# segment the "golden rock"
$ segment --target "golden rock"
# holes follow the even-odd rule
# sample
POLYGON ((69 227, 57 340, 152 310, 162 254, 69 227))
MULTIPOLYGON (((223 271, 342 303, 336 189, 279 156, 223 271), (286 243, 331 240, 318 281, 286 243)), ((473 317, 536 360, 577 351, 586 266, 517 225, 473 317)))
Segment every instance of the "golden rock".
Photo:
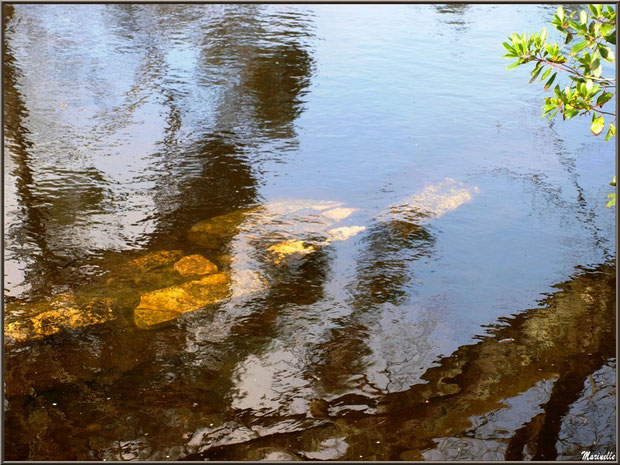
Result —
POLYGON ((468 202, 480 191, 476 186, 470 187, 451 178, 446 178, 444 181, 428 186, 418 193, 404 200, 399 205, 394 205, 380 215, 380 219, 387 220, 396 220, 411 221, 417 223, 425 222, 430 219, 436 219, 468 202))
POLYGON ((132 260, 131 264, 143 270, 148 271, 161 267, 171 265, 180 259, 183 255, 182 251, 178 250, 164 250, 162 251, 152 252, 144 256, 132 260))
POLYGON ((179 285, 153 291, 142 295, 138 306, 134 312, 134 322, 139 328, 146 329, 175 319, 184 313, 197 310, 208 305, 221 301, 229 296, 230 279, 225 273, 217 273, 206 276, 199 280, 192 281, 179 285))
POLYGON ((115 318, 112 308, 113 298, 91 298, 78 303, 73 295, 59 295, 50 302, 33 304, 33 307, 45 309, 34 316, 18 321, 5 324, 5 336, 16 341, 26 341, 30 339, 37 339, 57 333, 63 330, 88 326, 104 323, 115 318))
POLYGON ((196 275, 205 275, 215 273, 218 271, 218 267, 213 263, 201 255, 196 254, 184 257, 174 264, 174 269, 183 276, 196 275))

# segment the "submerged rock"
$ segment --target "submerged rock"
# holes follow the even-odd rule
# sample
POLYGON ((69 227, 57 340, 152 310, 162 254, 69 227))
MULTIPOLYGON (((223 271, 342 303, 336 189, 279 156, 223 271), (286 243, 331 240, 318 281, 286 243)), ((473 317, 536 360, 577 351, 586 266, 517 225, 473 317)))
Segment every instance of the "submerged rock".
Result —
POLYGON ((279 449, 271 447, 262 447, 264 448, 252 449, 248 452, 247 458, 246 456, 244 460, 253 461, 300 461, 300 458, 287 451, 283 449, 279 449))
POLYGON ((209 249, 220 249, 223 245, 237 234, 239 228, 249 214, 257 210, 257 207, 235 211, 206 220, 195 224, 188 232, 188 239, 193 242, 209 249))
POLYGON ((17 321, 5 323, 5 336, 10 339, 21 342, 33 339, 37 339, 57 333, 63 330, 88 326, 104 323, 115 318, 112 308, 114 300, 110 298, 91 298, 78 302, 74 295, 59 295, 49 302, 33 304, 26 311, 40 311, 35 316, 17 321))
POLYGON ((183 252, 180 250, 161 250, 163 251, 152 252, 131 261, 130 264, 144 271, 151 271, 158 268, 171 265, 183 257, 183 252))
POLYGON ((200 279, 146 293, 141 296, 139 305, 134 311, 134 322, 140 329, 150 329, 172 321, 176 319, 185 313, 192 312, 227 299, 240 297, 260 292, 267 288, 268 284, 255 270, 240 270, 233 273, 232 277, 228 274, 222 272, 211 274, 200 279))
POLYGON ((308 406, 309 412, 312 417, 317 418, 321 418, 329 416, 329 406, 328 402, 323 399, 317 398, 312 400, 311 400, 308 406))
POLYGON ((218 267, 213 263, 201 255, 196 254, 184 257, 174 264, 174 269, 183 276, 198 275, 205 275, 214 273, 218 271, 218 267))
POLYGON ((379 216, 379 220, 397 220, 419 223, 426 219, 432 219, 437 218, 450 211, 454 210, 465 203, 471 201, 474 194, 478 192, 478 187, 469 187, 462 183, 447 177, 444 181, 428 186, 420 192, 403 200, 397 205, 390 207, 379 216))
POLYGON ((297 257, 302 257, 317 250, 316 247, 303 241, 293 239, 277 243, 268 248, 268 250, 273 256, 274 263, 279 264, 283 263, 286 260, 288 256, 294 255, 297 257))
POLYGON ((199 280, 192 281, 179 285, 153 291, 142 295, 138 306, 134 312, 134 323, 140 328, 149 328, 178 318, 181 314, 199 309, 208 305, 219 302, 229 296, 230 278, 226 273, 217 273, 205 277, 199 280))
POLYGON ((348 208, 338 207, 323 212, 323 215, 335 221, 340 221, 346 218, 360 209, 354 208, 348 208))
POLYGON ((344 227, 334 228, 327 231, 328 235, 328 238, 326 242, 343 241, 357 235, 362 232, 366 230, 366 226, 352 226, 348 227, 344 227))

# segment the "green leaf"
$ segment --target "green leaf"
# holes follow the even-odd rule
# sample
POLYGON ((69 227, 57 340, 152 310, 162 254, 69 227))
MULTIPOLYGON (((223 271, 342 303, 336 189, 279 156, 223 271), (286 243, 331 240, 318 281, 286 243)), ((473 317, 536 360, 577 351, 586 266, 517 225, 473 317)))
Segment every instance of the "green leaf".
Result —
POLYGON ((537 65, 532 72, 532 77, 529 82, 532 83, 534 82, 542 70, 543 68, 543 66, 541 66, 537 65))
POLYGON ((547 36, 547 32, 546 28, 543 28, 540 35, 540 39, 543 44, 546 40, 547 36))
POLYGON ((581 24, 585 24, 586 23, 588 18, 587 14, 585 10, 581 10, 580 13, 580 20, 581 24))
POLYGON ((557 107, 556 109, 550 112, 548 117, 548 121, 551 121, 557 114, 559 110, 557 107))
POLYGON ((543 74, 541 77, 541 81, 544 81, 549 75, 552 69, 550 66, 543 74))
POLYGON ((595 4, 594 6, 596 10, 596 16, 599 17, 602 15, 603 5, 601 4, 595 4))
POLYGON ((596 105, 600 107, 601 106, 608 102, 613 96, 613 94, 612 93, 604 92, 598 97, 596 104, 596 105))
POLYGON ((578 23, 570 19, 569 18, 568 23, 573 29, 574 29, 578 31, 582 31, 583 27, 578 23))
POLYGON ((588 7, 592 14, 596 16, 598 16, 598 14, 597 10, 596 5, 592 4, 589 4, 588 7))
POLYGON ((588 43, 587 41, 582 41, 577 43, 571 48, 571 50, 570 55, 573 56, 575 55, 587 47, 588 43))
POLYGON ((616 205, 616 193, 611 193, 606 196, 611 199, 610 200, 606 205, 607 208, 612 207, 616 205))
POLYGON ((561 6, 557 8, 557 14, 561 21, 562 20, 563 22, 564 16, 564 10, 562 6, 561 6))
POLYGON ((521 60, 519 60, 511 64, 507 67, 507 70, 510 70, 515 68, 521 65, 522 64, 521 60))
POLYGON ((604 127, 604 120, 603 116, 599 116, 599 117, 594 118, 591 124, 591 130, 594 135, 597 136, 601 133, 604 127))
POLYGON ((556 71, 546 83, 544 86, 544 89, 547 90, 548 90, 551 85, 554 81, 556 76, 557 76, 557 72, 556 71))
POLYGON ((605 24, 601 26, 600 33, 602 36, 606 36, 608 35, 615 30, 613 25, 609 24, 605 24))
POLYGON ((569 33, 566 36, 565 44, 567 44, 571 42, 573 38, 573 35, 569 33))
MULTIPOLYGON (((606 141, 610 140, 616 133, 616 128, 614 124, 610 124, 609 127, 605 140, 606 141)), ((615 187, 615 175, 614 177, 611 185, 614 185, 615 187)))
POLYGON ((518 54, 516 50, 510 45, 506 42, 503 42, 502 45, 506 48, 508 52, 515 54, 518 54))
POLYGON ((545 45, 545 49, 549 55, 555 56, 557 53, 553 45, 548 43, 546 44, 545 45))
POLYGON ((606 46, 600 45, 598 47, 598 51, 599 51, 603 59, 604 59, 609 62, 614 62, 615 58, 615 56, 611 48, 606 46))
POLYGON ((602 72, 602 66, 600 62, 601 61, 597 59, 592 62, 591 68, 592 66, 592 75, 597 78, 601 76, 602 72))
POLYGON ((605 37, 605 40, 610 43, 614 45, 616 45, 616 31, 614 30, 611 34, 605 37))
POLYGON ((585 85, 586 91, 588 92, 592 89, 593 85, 593 83, 591 79, 587 79, 585 85))
POLYGON ((586 85, 582 82, 580 82, 575 85, 580 96, 585 96, 587 92, 586 85))
POLYGON ((579 112, 579 110, 573 109, 566 109, 564 112, 566 119, 570 119, 577 115, 579 112))

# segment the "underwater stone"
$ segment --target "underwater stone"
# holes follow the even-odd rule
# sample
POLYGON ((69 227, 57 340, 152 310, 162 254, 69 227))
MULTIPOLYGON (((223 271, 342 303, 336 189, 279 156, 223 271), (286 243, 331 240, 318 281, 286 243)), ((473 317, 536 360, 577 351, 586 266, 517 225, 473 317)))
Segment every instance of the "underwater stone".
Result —
POLYGON ((248 208, 235 211, 196 223, 189 231, 187 236, 189 240, 197 244, 210 249, 220 249, 223 245, 237 234, 239 226, 243 223, 249 213, 255 210, 255 208, 248 208))
POLYGON ((352 226, 348 227, 344 227, 334 228, 327 231, 328 235, 327 242, 339 241, 343 241, 348 239, 366 230, 366 227, 362 226, 352 226))
POLYGON ((192 281, 179 285, 153 291, 142 295, 138 306, 134 312, 134 322, 139 328, 146 329, 175 319, 184 313, 197 310, 208 305, 219 302, 229 296, 230 280, 229 276, 224 273, 217 273, 205 277, 199 280, 192 281))
POLYGON ((289 255, 304 256, 317 250, 313 245, 306 244, 304 241, 292 239, 277 243, 268 248, 268 251, 272 253, 274 257, 273 262, 280 265, 289 255))
POLYGON ((194 275, 205 275, 214 273, 218 271, 218 267, 213 263, 201 255, 196 254, 184 257, 174 264, 174 269, 183 276, 194 275))
POLYGON ((178 250, 164 250, 162 251, 152 252, 144 256, 135 259, 131 261, 131 265, 137 266, 139 268, 146 271, 150 271, 157 268, 170 265, 179 260, 183 255, 182 251, 178 250))
POLYGON ((112 308, 114 300, 110 298, 92 298, 78 303, 74 296, 65 294, 54 297, 51 302, 32 304, 33 308, 40 308, 44 310, 30 318, 5 324, 5 335, 10 339, 21 342, 31 339, 37 339, 54 334, 66 329, 84 327, 107 322, 115 318, 112 308))

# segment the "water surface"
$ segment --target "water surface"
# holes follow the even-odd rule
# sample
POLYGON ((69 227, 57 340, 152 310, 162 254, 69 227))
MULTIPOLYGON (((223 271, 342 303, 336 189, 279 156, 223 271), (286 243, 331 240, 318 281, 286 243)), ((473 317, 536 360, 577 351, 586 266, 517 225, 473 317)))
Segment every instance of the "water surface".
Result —
POLYGON ((5 324, 19 324, 73 295, 79 307, 113 298, 110 313, 98 324, 64 328, 45 337, 5 343, 5 458, 23 460, 229 459, 447 460, 452 459, 580 459, 582 449, 603 452, 615 448, 615 210, 604 207, 614 166, 614 145, 592 135, 585 120, 549 121, 541 118, 542 87, 529 84, 526 70, 507 71, 501 43, 509 33, 540 30, 553 16, 554 6, 536 5, 17 5, 4 7, 4 88, 5 324), (128 264, 164 250, 203 255, 234 277, 248 268, 262 273, 266 288, 189 313, 160 328, 137 330, 132 314, 142 294, 182 282, 169 268, 134 276, 128 264), (322 246, 282 267, 269 266, 266 250, 288 235, 310 240, 336 226, 361 228, 353 237, 322 246), (439 214, 394 220, 390 207, 407 203, 416 214, 423 193, 438 186, 470 195, 439 214), (229 214, 242 215, 241 225, 214 247, 192 240, 187 232, 197 223, 229 214), (328 225, 315 221, 323 207, 354 209, 352 215, 328 225))

